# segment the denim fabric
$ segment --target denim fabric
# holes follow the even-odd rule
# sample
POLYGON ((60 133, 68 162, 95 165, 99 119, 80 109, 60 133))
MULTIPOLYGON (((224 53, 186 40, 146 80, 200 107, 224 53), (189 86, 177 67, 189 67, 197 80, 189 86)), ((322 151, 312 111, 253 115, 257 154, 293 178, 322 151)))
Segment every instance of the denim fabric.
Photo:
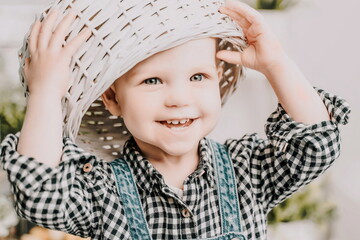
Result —
POLYGON ((132 174, 130 169, 128 165, 125 160, 121 159, 117 159, 111 162, 112 168, 117 181, 116 182, 119 194, 122 201, 124 205, 125 214, 128 220, 131 235, 132 239, 147 240, 152 239, 147 225, 146 219, 142 210, 142 206, 138 191, 132 174))
MULTIPOLYGON (((206 239, 210 240, 233 240, 237 239, 245 240, 246 238, 241 233, 240 208, 237 193, 234 169, 233 168, 232 162, 224 146, 209 139, 209 144, 213 153, 215 165, 217 187, 219 194, 219 198, 221 216, 222 232, 220 236, 206 239)), ((124 204, 125 213, 128 220, 130 231, 132 239, 147 240, 152 238, 149 231, 145 216, 143 212, 140 198, 133 176, 129 167, 125 160, 121 159, 116 159, 110 163, 114 173, 119 194, 119 196, 124 204)))

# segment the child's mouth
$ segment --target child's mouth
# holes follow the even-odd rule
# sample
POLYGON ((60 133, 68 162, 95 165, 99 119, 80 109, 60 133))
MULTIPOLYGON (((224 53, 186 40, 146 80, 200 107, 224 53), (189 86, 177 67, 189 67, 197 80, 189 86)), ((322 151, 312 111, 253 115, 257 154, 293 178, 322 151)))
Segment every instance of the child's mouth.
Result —
POLYGON ((194 119, 183 119, 179 120, 175 120, 159 121, 162 125, 163 125, 169 128, 173 128, 178 129, 185 128, 189 126, 193 123, 194 119))

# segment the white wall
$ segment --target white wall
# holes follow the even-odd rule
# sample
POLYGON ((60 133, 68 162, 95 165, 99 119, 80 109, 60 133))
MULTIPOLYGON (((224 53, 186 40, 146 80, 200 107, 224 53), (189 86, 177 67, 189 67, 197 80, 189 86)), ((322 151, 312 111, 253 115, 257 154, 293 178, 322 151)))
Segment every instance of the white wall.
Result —
MULTIPOLYGON (((331 179, 331 196, 338 205, 339 211, 339 217, 334 226, 332 240, 352 240, 359 239, 360 229, 356 224, 360 218, 360 174, 360 158, 356 151, 360 141, 360 128, 358 124, 360 120, 360 68, 359 64, 360 48, 359 14, 360 4, 358 0, 337 1, 333 0, 313 0, 301 5, 285 14, 286 23, 282 22, 278 23, 273 26, 279 34, 287 49, 289 54, 300 67, 313 85, 320 87, 344 97, 351 105, 353 110, 350 116, 350 123, 342 128, 343 148, 342 155, 331 169, 325 175, 331 179)), ((249 71, 247 80, 243 82, 234 96, 228 101, 223 110, 223 115, 217 128, 211 135, 218 140, 223 140, 230 137, 241 137, 244 133, 258 132, 263 136, 263 126, 268 115, 275 109, 276 99, 265 79, 259 74, 249 71)), ((48 0, 0 0, 0 56, 4 57, 5 72, 0 73, 0 84, 6 79, 18 84, 17 67, 18 69, 17 52, 21 45, 23 36, 33 20, 34 13, 46 6, 48 0)), ((5 177, 0 174, 0 179, 5 177)))
POLYGON ((356 0, 341 1, 329 0, 317 0, 315 8, 311 11, 303 11, 294 16, 293 39, 299 47, 294 52, 294 57, 309 78, 313 80, 314 84, 325 88, 344 97, 351 104, 353 112, 350 116, 350 123, 342 128, 343 146, 343 150, 342 155, 329 173, 332 181, 332 195, 338 204, 340 217, 338 222, 334 226, 334 235, 333 240, 339 240, 343 239, 352 240, 359 239, 360 233, 360 228, 356 227, 360 214, 360 158, 357 150, 360 143, 360 129, 359 125, 360 119, 360 63, 359 59, 360 53, 360 31, 358 25, 360 21, 359 8, 360 10, 360 2, 356 0), (309 36, 302 40, 301 36, 309 36))

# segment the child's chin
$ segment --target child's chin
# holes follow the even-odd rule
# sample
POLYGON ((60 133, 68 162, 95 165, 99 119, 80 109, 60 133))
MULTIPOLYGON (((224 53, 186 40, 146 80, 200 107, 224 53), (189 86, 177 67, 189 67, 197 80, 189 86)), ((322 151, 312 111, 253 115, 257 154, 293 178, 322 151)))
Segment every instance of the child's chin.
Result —
POLYGON ((196 143, 192 141, 188 141, 186 142, 168 143, 164 146, 162 147, 163 151, 170 155, 175 156, 180 156, 188 154, 191 154, 193 150, 194 151, 197 152, 198 146, 198 142, 196 143))

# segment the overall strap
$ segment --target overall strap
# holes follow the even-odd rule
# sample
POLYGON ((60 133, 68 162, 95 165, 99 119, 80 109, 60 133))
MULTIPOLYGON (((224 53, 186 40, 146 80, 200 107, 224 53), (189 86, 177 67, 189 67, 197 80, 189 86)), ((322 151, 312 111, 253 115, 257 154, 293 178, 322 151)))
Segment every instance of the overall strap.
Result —
POLYGON ((219 199, 222 229, 222 234, 234 232, 241 232, 240 207, 238 198, 237 187, 233 165, 227 151, 224 146, 214 141, 209 139, 210 147, 212 151, 213 157, 213 163, 217 179, 217 187, 219 199))
POLYGON ((148 228, 146 219, 143 211, 139 193, 129 166, 124 159, 116 159, 110 163, 114 174, 116 178, 116 182, 120 198, 122 202, 126 217, 128 221, 128 225, 130 230, 131 238, 135 240, 150 240, 152 239, 148 228))

